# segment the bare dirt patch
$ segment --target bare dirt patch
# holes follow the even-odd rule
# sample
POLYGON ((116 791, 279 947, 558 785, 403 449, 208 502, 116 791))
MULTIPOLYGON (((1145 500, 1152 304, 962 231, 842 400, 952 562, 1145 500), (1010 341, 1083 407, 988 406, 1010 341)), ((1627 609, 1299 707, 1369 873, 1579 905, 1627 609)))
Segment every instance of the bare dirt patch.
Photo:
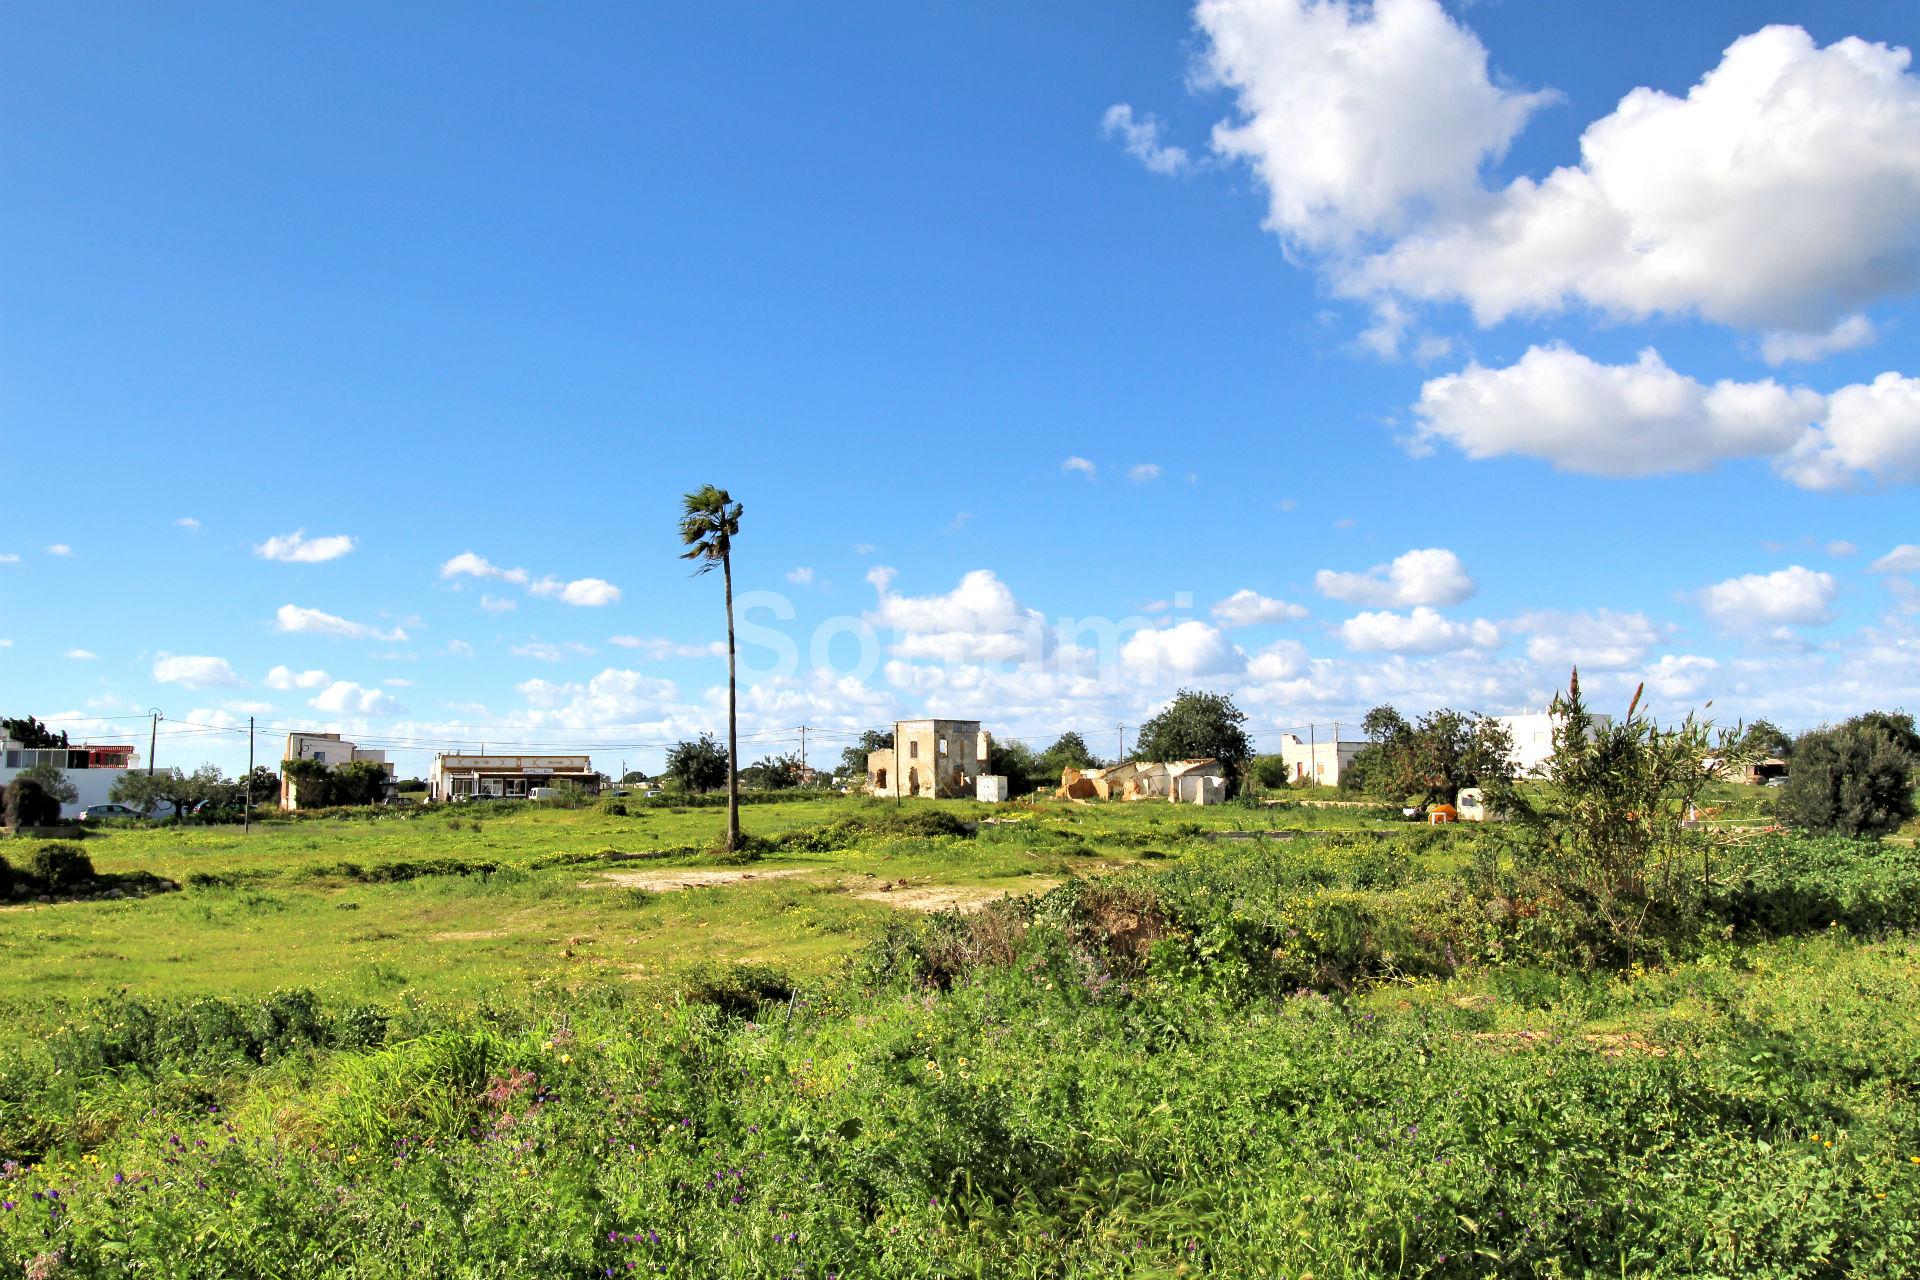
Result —
MULTIPOLYGON (((883 903, 899 909, 929 913, 952 910, 965 914, 978 911, 990 903, 1012 895, 1007 888, 990 886, 922 886, 900 885, 884 888, 862 880, 852 892, 855 898, 883 903)), ((1057 886, 1058 881, 1033 879, 1022 882, 1021 892, 1042 892, 1057 886)))
POLYGON ((692 868, 682 868, 645 872, 608 872, 593 880, 580 882, 581 888, 624 887, 659 892, 711 887, 749 881, 785 878, 807 874, 806 868, 790 868, 766 870, 723 870, 692 868))

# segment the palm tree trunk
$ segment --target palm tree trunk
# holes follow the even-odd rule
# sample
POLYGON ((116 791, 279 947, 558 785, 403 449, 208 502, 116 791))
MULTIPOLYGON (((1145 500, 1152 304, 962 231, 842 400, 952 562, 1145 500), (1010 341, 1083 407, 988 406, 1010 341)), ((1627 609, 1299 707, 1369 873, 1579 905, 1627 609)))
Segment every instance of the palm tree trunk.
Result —
POLYGON ((729 852, 737 850, 741 842, 739 816, 735 637, 730 555, 728 550, 722 556, 727 622, 728 698, 728 822, 726 847, 729 852))

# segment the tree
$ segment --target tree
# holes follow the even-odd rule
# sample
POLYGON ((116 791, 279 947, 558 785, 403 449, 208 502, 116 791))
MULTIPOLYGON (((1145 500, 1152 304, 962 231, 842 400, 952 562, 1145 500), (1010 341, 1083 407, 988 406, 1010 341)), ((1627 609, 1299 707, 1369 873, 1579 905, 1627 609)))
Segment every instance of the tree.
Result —
POLYGON ((738 533, 744 504, 734 503, 727 492, 709 484, 683 497, 683 515, 678 529, 684 550, 680 558, 696 562, 695 576, 710 572, 717 564, 723 572, 727 635, 728 689, 728 713, 726 781, 728 798, 727 829, 724 848, 730 853, 741 845, 738 793, 738 767, 736 654, 731 567, 731 542, 738 533))
POLYGON ((666 754, 665 776, 674 781, 682 791, 706 793, 727 782, 731 774, 728 756, 711 734, 703 733, 697 740, 678 742, 666 754))
POLYGON ((1794 744, 1791 769, 1778 806, 1779 815, 1790 824, 1816 833, 1877 837, 1892 832, 1914 815, 1914 772, 1920 761, 1910 716, 1873 712, 1857 717, 1837 727, 1814 730, 1802 735, 1794 744))
MULTIPOLYGON (((249 801, 255 805, 278 802, 281 787, 279 775, 265 765, 259 765, 252 770, 245 783, 249 801)), ((425 783, 421 781, 415 790, 425 790, 425 783)))
POLYGON ((112 801, 125 804, 144 814, 150 814, 162 805, 172 806, 176 820, 200 797, 194 782, 177 769, 155 770, 152 774, 130 771, 117 778, 108 795, 112 801))
POLYGON ((644 784, 650 780, 647 774, 638 770, 629 770, 621 778, 621 784, 644 784))
POLYGON ((32 716, 22 718, 0 718, 0 736, 18 743, 22 748, 41 749, 56 749, 70 746, 68 734, 64 731, 56 733, 32 716))
POLYGON ((1369 741, 1342 771, 1342 788, 1393 798, 1418 797, 1424 802, 1454 803, 1461 788, 1499 783, 1511 778, 1513 747, 1510 731, 1487 717, 1441 708, 1411 724, 1389 705, 1372 709, 1361 723, 1369 741))
POLYGON ((1384 744, 1397 740, 1410 731, 1411 727, 1401 714, 1390 704, 1383 704, 1372 709, 1364 716, 1361 723, 1362 731, 1373 744, 1384 744))
POLYGON ((60 802, 46 793, 36 780, 23 776, 17 776, 6 789, 5 815, 7 824, 15 829, 55 825, 60 818, 60 802))
POLYGON ((333 767, 328 779, 326 803, 336 805, 372 805, 384 800, 388 778, 384 765, 369 760, 351 760, 333 767))
POLYGON ((1745 728, 1740 740, 1742 747, 1755 757, 1777 757, 1783 759, 1789 757, 1793 749, 1793 739, 1769 720, 1761 719, 1753 722, 1745 728))
POLYGON ((865 778, 868 769, 867 757, 874 752, 891 749, 893 745, 892 731, 868 730, 862 733, 856 743, 843 751, 841 766, 841 771, 851 778, 865 778))
POLYGON ((45 762, 22 769, 15 779, 30 779, 38 783, 44 792, 61 804, 72 804, 78 800, 78 790, 59 766, 45 762))
POLYGON ((1180 689, 1169 706, 1140 727, 1133 759, 1155 761, 1213 758, 1228 766, 1230 778, 1236 778, 1252 755, 1252 745, 1243 727, 1246 717, 1227 695, 1180 689))
POLYGON ((1097 761, 1084 739, 1077 731, 1067 730, 1039 757, 1047 770, 1057 779, 1065 768, 1085 769, 1097 766, 1097 761))
POLYGON ((791 789, 800 786, 805 771, 796 752, 763 758, 743 771, 743 779, 750 785, 771 790, 791 789))

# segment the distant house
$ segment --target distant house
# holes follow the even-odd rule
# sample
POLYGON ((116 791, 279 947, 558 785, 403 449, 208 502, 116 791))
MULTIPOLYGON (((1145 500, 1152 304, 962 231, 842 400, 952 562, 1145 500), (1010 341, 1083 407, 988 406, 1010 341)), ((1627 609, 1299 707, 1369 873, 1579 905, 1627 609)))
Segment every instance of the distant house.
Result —
POLYGON ((990 743, 978 720, 918 719, 894 723, 893 747, 868 754, 866 792, 876 796, 976 797, 980 778, 986 769, 990 743))
MULTIPOLYGON (((1543 775, 1553 752, 1553 737, 1561 717, 1549 711, 1539 711, 1506 716, 1493 717, 1494 722, 1506 729, 1512 737, 1514 748, 1512 759, 1516 774, 1523 777, 1543 775)), ((1590 717, 1596 726, 1611 725, 1611 716, 1595 714, 1590 717)))
POLYGON ((598 793, 601 781, 588 755, 472 755, 444 753, 435 756, 428 777, 428 799, 436 803, 481 797, 504 798, 527 798, 535 788, 551 787, 563 783, 575 785, 590 793, 598 793))
POLYGON ((62 805, 62 815, 69 817, 90 806, 108 803, 113 784, 139 763, 134 746, 127 744, 73 744, 62 747, 29 748, 12 739, 0 740, 0 786, 9 785, 21 772, 39 765, 51 765, 59 769, 78 794, 76 800, 62 805))
MULTIPOLYGON (((338 733, 324 732, 290 732, 281 760, 310 760, 327 766, 330 771, 347 762, 364 761, 380 764, 389 779, 387 790, 390 794, 396 789, 391 780, 394 770, 383 750, 361 748, 338 733)), ((279 807, 290 810, 299 808, 296 781, 282 770, 279 807)))
POLYGON ((1305 740, 1294 734, 1284 732, 1281 736, 1281 756, 1289 781, 1331 786, 1338 786, 1345 771, 1359 751, 1370 744, 1364 740, 1340 740, 1336 738, 1305 740))

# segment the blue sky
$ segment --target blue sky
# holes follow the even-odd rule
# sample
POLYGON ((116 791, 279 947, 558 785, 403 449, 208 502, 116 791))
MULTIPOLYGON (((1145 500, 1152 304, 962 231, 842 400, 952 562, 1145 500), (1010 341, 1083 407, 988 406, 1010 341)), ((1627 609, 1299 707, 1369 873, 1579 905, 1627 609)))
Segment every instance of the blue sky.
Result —
POLYGON ((785 599, 748 615, 796 640, 789 668, 754 659, 741 709, 747 758, 796 745, 800 723, 832 754, 856 728, 923 712, 977 716, 1009 737, 1137 724, 1181 684, 1233 690, 1262 736, 1392 703, 1505 711, 1541 704, 1574 660, 1607 698, 1647 680, 1657 708, 1807 725, 1871 706, 1920 706, 1920 361, 1914 358, 1920 254, 1920 11, 1896 3, 1565 4, 1204 0, 1199 4, 755 6, 749 18, 685 6, 17 7, 1 59, 0 406, 10 498, 0 540, 0 704, 112 741, 164 710, 162 764, 245 759, 236 723, 341 729, 394 750, 410 773, 437 747, 520 742, 654 768, 663 743, 721 723, 718 586, 673 558, 677 495, 712 481, 746 502, 738 587, 785 599), (1105 622, 1062 639, 1061 619, 1105 622))

